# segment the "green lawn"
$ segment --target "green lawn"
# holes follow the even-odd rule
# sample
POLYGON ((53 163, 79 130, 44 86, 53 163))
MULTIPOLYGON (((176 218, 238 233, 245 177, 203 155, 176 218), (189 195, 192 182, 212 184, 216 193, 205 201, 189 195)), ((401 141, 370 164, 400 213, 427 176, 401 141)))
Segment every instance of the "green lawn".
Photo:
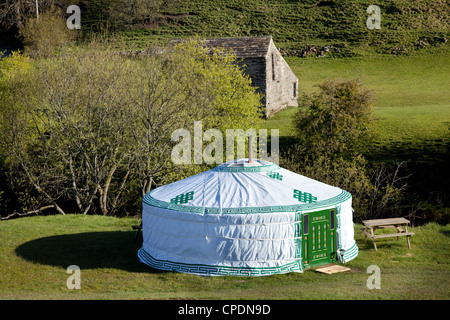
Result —
MULTIPOLYGON (((373 91, 376 100, 373 109, 376 120, 377 143, 382 144, 397 143, 422 144, 433 143, 437 141, 441 143, 449 137, 450 111, 450 50, 448 46, 421 55, 405 56, 400 57, 379 55, 362 58, 320 59, 285 58, 298 77, 300 84, 300 91, 309 95, 316 90, 316 85, 321 83, 327 79, 360 79, 363 85, 373 91)), ((291 119, 296 110, 292 108, 280 112, 261 126, 268 128, 280 128, 280 136, 288 136, 293 134, 291 119)))
POLYGON ((292 273, 258 278, 240 277, 203 277, 179 273, 156 271, 138 262, 137 253, 140 244, 130 226, 138 221, 131 218, 117 218, 97 216, 67 215, 31 217, 0 222, 0 299, 218 299, 388 299, 450 299, 450 226, 431 224, 409 229, 415 233, 411 241, 412 249, 408 249, 404 237, 398 240, 394 238, 380 239, 377 244, 379 249, 376 253, 369 242, 365 246, 359 226, 355 226, 356 239, 360 249, 358 257, 346 264, 352 271, 330 275, 324 275, 308 269, 303 273, 292 273), (81 270, 81 290, 69 290, 66 286, 68 275, 65 270, 71 265, 78 265, 81 270), (368 290, 366 283, 369 276, 366 269, 371 265, 377 265, 381 271, 381 289, 368 290))

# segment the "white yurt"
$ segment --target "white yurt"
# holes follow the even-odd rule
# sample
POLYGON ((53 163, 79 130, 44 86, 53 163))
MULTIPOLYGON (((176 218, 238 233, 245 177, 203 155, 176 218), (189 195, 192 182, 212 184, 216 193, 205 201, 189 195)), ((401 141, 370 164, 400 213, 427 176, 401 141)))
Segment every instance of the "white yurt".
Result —
POLYGON ((143 197, 142 225, 143 243, 138 253, 139 260, 153 268, 164 270, 214 276, 225 275, 248 276, 260 276, 293 272, 301 272, 305 269, 335 262, 344 263, 358 256, 358 248, 354 239, 354 230, 352 218, 352 195, 337 187, 331 186, 284 169, 273 163, 260 160, 240 159, 222 164, 210 170, 155 189, 143 197))

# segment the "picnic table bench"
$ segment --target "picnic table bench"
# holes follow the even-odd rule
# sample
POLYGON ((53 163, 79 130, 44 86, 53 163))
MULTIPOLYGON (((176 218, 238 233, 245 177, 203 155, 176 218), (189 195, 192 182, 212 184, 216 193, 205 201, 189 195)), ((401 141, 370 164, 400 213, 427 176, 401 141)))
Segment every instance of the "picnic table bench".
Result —
POLYGON ((377 252, 376 239, 390 237, 397 237, 398 240, 400 236, 406 236, 408 248, 411 249, 410 240, 411 236, 415 234, 407 231, 407 225, 411 222, 404 218, 389 218, 386 219, 363 220, 364 227, 361 229, 365 236, 363 241, 366 243, 367 236, 372 239, 375 251, 377 252), (398 233, 382 234, 375 235, 375 231, 376 229, 392 228, 397 229, 398 233))

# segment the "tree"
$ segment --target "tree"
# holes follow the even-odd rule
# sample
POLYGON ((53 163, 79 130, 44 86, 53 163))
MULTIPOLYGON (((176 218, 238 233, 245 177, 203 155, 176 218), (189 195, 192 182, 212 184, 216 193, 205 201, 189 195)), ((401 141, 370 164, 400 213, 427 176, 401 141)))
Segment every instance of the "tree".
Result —
MULTIPOLYGON (((228 128, 247 128, 259 122, 258 110, 260 98, 251 84, 250 78, 244 74, 237 64, 236 56, 219 48, 213 49, 206 48, 200 39, 192 39, 167 48, 162 59, 143 59, 142 64, 143 68, 135 68, 135 78, 143 82, 135 82, 131 84, 141 91, 141 96, 135 104, 136 114, 139 124, 134 130, 140 130, 141 134, 136 133, 136 137, 144 136, 135 140, 136 148, 136 160, 140 167, 138 171, 142 185, 142 194, 149 192, 155 179, 162 177, 162 172, 167 176, 167 165, 178 171, 182 168, 173 168, 169 158, 174 143, 170 140, 173 130, 184 128, 192 131, 194 120, 204 120, 204 130, 215 128, 223 131, 228 128)), ((191 174, 197 171, 191 168, 186 170, 191 174)))
POLYGON ((287 151, 286 167, 312 178, 348 191, 352 194, 355 219, 380 218, 389 211, 390 215, 398 205, 406 188, 406 178, 399 173, 403 163, 390 167, 385 164, 370 164, 363 155, 366 147, 370 144, 373 122, 371 107, 373 98, 370 92, 366 89, 356 80, 343 81, 339 80, 328 80, 318 86, 320 91, 310 96, 304 96, 294 121, 297 130, 296 143, 287 151))
POLYGON ((32 57, 46 57, 52 54, 57 50, 67 45, 75 39, 75 32, 70 30, 66 27, 66 22, 60 10, 53 7, 52 8, 40 14, 39 18, 33 17, 26 19, 24 24, 20 27, 19 32, 22 37, 26 53, 32 57))
POLYGON ((10 170, 35 190, 42 200, 51 203, 62 214, 73 205, 79 213, 95 212, 107 215, 116 214, 128 205, 135 209, 143 194, 149 191, 158 179, 162 179, 170 166, 171 134, 175 129, 184 128, 191 129, 194 120, 202 120, 221 129, 235 119, 238 124, 247 125, 257 122, 259 98, 251 86, 251 81, 240 72, 234 59, 224 54, 212 54, 197 41, 189 41, 154 54, 131 58, 119 51, 103 47, 80 50, 74 49, 43 59, 36 60, 27 77, 21 79, 19 70, 10 70, 3 91, 6 103, 1 116, 8 120, 3 123, 0 140, 2 150, 10 163, 10 170))
POLYGON ((29 0, 3 0, 0 4, 0 25, 8 29, 13 27, 19 29, 21 29, 23 25, 28 18, 37 16, 37 10, 41 13, 44 12, 63 0, 41 0, 37 1, 29 0))
POLYGON ((360 153, 367 144, 367 140, 370 136, 373 122, 372 117, 372 94, 356 80, 343 81, 339 80, 328 80, 318 86, 319 92, 311 96, 305 96, 299 107, 299 111, 296 116, 295 121, 298 143, 297 142, 298 154, 302 158, 309 157, 314 158, 322 155, 328 157, 335 157, 350 153, 360 153))

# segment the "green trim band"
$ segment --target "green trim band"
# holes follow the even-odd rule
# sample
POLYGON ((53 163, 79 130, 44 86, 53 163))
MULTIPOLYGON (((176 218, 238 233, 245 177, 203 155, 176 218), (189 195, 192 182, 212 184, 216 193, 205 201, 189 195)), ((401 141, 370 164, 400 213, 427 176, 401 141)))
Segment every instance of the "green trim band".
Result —
POLYGON ((301 261, 296 261, 277 267, 262 267, 258 268, 246 267, 236 267, 220 266, 197 264, 189 264, 181 263, 165 260, 160 260, 153 257, 142 248, 140 248, 138 252, 139 261, 153 268, 161 270, 181 272, 201 275, 214 276, 262 276, 292 272, 302 272, 301 261))
POLYGON ((194 213, 217 214, 250 214, 284 212, 306 211, 312 209, 318 209, 324 207, 333 206, 343 202, 351 198, 351 194, 344 190, 340 194, 332 198, 311 203, 304 203, 293 205, 272 206, 258 207, 223 208, 202 207, 183 205, 181 204, 171 203, 153 198, 148 192, 143 198, 143 203, 155 207, 177 211, 194 213))
POLYGON ((274 163, 270 163, 270 164, 258 166, 235 166, 237 167, 220 165, 212 169, 211 170, 211 171, 224 172, 263 172, 274 171, 280 169, 280 167, 274 163))
POLYGON ((353 245, 350 249, 345 250, 343 255, 341 255, 340 259, 342 263, 345 263, 353 259, 358 255, 359 249, 356 243, 355 241, 353 245))

